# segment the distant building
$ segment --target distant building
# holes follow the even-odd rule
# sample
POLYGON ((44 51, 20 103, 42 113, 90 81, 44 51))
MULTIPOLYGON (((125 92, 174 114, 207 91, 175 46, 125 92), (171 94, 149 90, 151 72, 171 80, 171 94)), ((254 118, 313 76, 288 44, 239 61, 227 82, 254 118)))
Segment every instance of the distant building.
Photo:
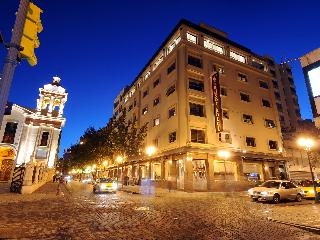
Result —
POLYGON ((11 156, 3 156, 0 160, 0 181, 11 181, 13 175, 13 181, 20 174, 12 171, 20 171, 23 182, 22 193, 32 192, 51 178, 54 172, 55 163, 57 158, 57 152, 60 140, 61 130, 64 125, 66 120, 63 116, 63 112, 64 106, 67 100, 67 93, 64 88, 60 85, 60 78, 54 77, 53 82, 39 89, 39 96, 36 109, 27 108, 16 104, 8 104, 5 113, 0 132, 0 139, 2 142, 0 146, 0 153, 12 152, 11 156))
MULTIPOLYGON (((157 153, 151 157, 144 156, 133 161, 129 159, 121 168, 122 177, 126 175, 133 179, 150 178, 157 184, 166 184, 170 181, 176 188, 188 191, 221 190, 227 186, 233 189, 242 189, 254 181, 275 178, 282 178, 287 176, 286 162, 283 153, 281 126, 286 124, 279 123, 279 105, 275 95, 277 89, 274 83, 282 81, 281 73, 275 75, 272 71, 280 71, 278 66, 270 67, 269 60, 254 53, 249 49, 229 39, 225 33, 204 24, 197 25, 185 20, 181 20, 129 87, 125 87, 116 98, 114 102, 114 115, 118 116, 124 107, 127 111, 127 121, 137 120, 139 127, 148 122, 148 132, 144 146, 154 145, 157 149, 157 153), (228 150, 232 155, 225 159, 219 155, 219 150, 228 150)), ((291 126, 291 117, 289 113, 286 125, 291 126)), ((116 168, 110 168, 111 175, 115 174, 116 168)), ((290 85, 286 82, 282 84, 290 85)))

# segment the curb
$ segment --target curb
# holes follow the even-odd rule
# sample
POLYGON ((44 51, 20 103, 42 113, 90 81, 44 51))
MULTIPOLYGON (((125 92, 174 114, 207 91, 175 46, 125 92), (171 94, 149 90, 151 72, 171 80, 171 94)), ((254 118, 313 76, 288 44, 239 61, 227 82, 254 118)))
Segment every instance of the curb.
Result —
POLYGON ((320 227, 316 227, 300 224, 292 223, 288 222, 284 222, 282 221, 269 218, 266 219, 269 221, 270 221, 281 224, 294 227, 314 233, 320 235, 320 227))

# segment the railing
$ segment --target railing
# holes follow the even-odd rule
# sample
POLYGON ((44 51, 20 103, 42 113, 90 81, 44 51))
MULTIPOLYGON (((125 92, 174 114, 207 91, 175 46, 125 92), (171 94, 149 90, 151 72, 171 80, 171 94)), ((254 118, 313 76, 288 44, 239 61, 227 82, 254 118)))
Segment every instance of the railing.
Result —
POLYGON ((17 193, 21 193, 23 182, 24 177, 25 173, 25 165, 24 163, 19 166, 15 167, 13 174, 12 180, 11 182, 10 191, 13 192, 17 193))

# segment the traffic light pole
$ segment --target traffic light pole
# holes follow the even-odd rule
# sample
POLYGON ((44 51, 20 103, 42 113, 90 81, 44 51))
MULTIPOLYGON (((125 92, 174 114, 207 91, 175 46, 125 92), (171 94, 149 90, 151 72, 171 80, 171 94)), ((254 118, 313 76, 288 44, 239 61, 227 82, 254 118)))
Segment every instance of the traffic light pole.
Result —
POLYGON ((9 44, 5 44, 8 49, 7 58, 6 56, 3 67, 2 74, 0 77, 0 129, 2 122, 4 113, 8 98, 10 90, 11 84, 15 69, 18 63, 18 56, 20 48, 20 42, 22 37, 23 29, 25 21, 30 0, 20 0, 20 3, 12 33, 11 40, 9 44))

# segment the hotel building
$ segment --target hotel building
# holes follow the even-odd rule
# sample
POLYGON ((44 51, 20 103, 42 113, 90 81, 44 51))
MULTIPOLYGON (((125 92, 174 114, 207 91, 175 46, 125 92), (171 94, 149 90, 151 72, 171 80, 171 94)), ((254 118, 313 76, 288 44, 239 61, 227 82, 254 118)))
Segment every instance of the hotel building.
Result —
MULTIPOLYGON (((134 179, 151 178, 158 185, 166 185, 169 180, 174 188, 189 191, 218 191, 222 189, 244 189, 254 181, 286 176, 287 172, 285 159, 283 153, 281 128, 283 120, 279 118, 278 102, 275 95, 277 91, 274 81, 275 78, 269 63, 270 59, 257 55, 247 48, 229 39, 226 33, 204 24, 197 25, 186 20, 181 20, 129 87, 125 87, 115 99, 113 115, 117 116, 124 107, 127 111, 127 121, 137 120, 138 126, 148 123, 148 131, 144 146, 154 146, 158 149, 153 156, 143 156, 138 159, 128 159, 120 167, 122 176, 128 176, 134 179)), ((109 171, 115 173, 116 168, 110 167, 109 171)))

